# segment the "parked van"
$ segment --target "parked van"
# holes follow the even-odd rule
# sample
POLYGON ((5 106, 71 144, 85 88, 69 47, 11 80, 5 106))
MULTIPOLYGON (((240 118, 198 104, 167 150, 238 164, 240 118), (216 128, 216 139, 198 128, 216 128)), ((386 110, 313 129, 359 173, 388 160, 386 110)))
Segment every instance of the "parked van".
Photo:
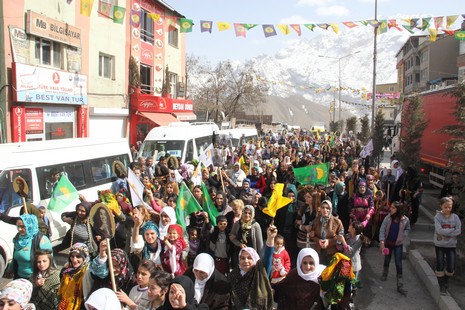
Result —
POLYGON ((149 132, 141 146, 138 154, 143 157, 156 156, 155 162, 162 156, 174 156, 181 159, 182 163, 198 159, 198 157, 211 143, 215 144, 219 131, 219 127, 214 123, 196 123, 176 122, 165 126, 155 127, 149 132))
MULTIPOLYGON (((48 206, 53 188, 50 175, 57 173, 65 174, 80 194, 84 195, 88 201, 95 201, 98 197, 97 191, 110 189, 114 176, 111 168, 114 161, 120 161, 127 166, 132 160, 128 142, 126 139, 105 139, 75 138, 49 141, 27 142, 18 143, 0 144, 0 212, 13 216, 19 216, 22 205, 22 198, 15 193, 12 182, 17 176, 21 176, 27 183, 29 191, 26 201, 37 206, 48 206)), ((0 221, 0 276, 2 275, 6 264, 11 260, 14 248, 12 240, 17 232, 16 227, 0 221)), ((51 240, 53 245, 58 245, 70 226, 61 220, 61 213, 47 210, 46 215, 50 220, 52 232, 51 240)), ((70 204, 63 211, 74 211, 79 200, 77 199, 70 204)))
POLYGON ((233 129, 224 129, 220 131, 218 142, 223 145, 227 146, 231 146, 235 148, 242 146, 243 144, 253 140, 255 143, 258 139, 258 133, 256 128, 235 128, 233 129))

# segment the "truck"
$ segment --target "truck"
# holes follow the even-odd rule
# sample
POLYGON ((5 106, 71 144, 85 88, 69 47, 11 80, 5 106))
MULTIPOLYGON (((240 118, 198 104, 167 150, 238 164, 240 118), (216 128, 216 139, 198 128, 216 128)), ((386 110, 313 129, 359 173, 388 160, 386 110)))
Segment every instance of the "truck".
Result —
MULTIPOLYGON (((419 169, 427 174, 431 184, 441 189, 448 174, 448 168, 451 163, 445 151, 445 143, 450 140, 451 136, 445 133, 438 132, 447 125, 454 125, 458 123, 455 117, 452 113, 456 110, 456 98, 449 95, 448 92, 454 86, 448 86, 443 88, 427 91, 421 93, 424 113, 428 122, 427 127, 423 133, 421 140, 420 157, 421 167, 419 169)), ((398 129, 400 124, 400 131, 393 139, 393 144, 400 149, 402 148, 401 138, 407 127, 406 118, 403 114, 399 123, 395 125, 398 129)))

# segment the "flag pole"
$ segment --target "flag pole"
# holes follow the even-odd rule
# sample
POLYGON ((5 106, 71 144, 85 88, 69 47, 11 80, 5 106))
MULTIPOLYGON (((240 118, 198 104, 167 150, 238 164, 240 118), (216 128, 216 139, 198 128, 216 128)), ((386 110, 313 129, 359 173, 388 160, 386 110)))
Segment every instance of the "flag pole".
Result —
POLYGON ((222 171, 221 167, 218 167, 219 172, 220 176, 220 177, 222 188, 223 193, 225 193, 224 183, 222 175, 222 171))
POLYGON ((110 239, 108 238, 106 238, 107 246, 107 254, 109 266, 109 271, 112 287, 113 291, 116 293, 117 291, 114 273, 113 260, 112 262, 110 243, 110 239))

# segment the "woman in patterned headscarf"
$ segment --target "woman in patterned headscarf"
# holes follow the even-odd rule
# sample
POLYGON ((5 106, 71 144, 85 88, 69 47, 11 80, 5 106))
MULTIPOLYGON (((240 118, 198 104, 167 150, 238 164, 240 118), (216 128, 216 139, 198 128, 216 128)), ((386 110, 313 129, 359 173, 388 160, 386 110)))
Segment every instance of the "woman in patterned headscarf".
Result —
POLYGON ((29 279, 33 272, 33 268, 32 264, 34 259, 35 250, 52 250, 52 246, 48 237, 39 232, 38 220, 36 216, 31 214, 24 214, 19 217, 16 222, 18 232, 13 240, 14 246, 13 261, 8 271, 14 275, 14 279, 22 278, 29 279))
POLYGON ((36 309, 33 303, 29 303, 32 292, 32 284, 28 280, 22 279, 18 279, 8 283, 2 290, 0 294, 0 308, 5 309, 5 305, 9 305, 6 308, 14 310, 32 310, 36 309))
POLYGON ((87 245, 83 243, 75 243, 70 249, 68 261, 61 272, 61 283, 58 292, 58 298, 59 302, 58 307, 59 310, 76 310, 80 309, 84 299, 84 288, 83 290, 84 277, 90 261, 89 251, 87 245))
MULTIPOLYGON (((122 290, 128 295, 133 286, 137 285, 133 278, 134 273, 127 254, 121 249, 117 248, 112 250, 111 251, 111 257, 113 265, 113 269, 115 280, 117 290, 122 290)), ((107 240, 102 240, 100 243, 100 249, 99 256, 92 260, 89 269, 94 282, 91 292, 93 292, 100 288, 106 287, 111 289, 111 282, 108 265, 108 258, 107 253, 108 245, 107 240)))
POLYGON ((242 211, 241 219, 233 224, 231 231, 230 238, 231 242, 235 245, 235 255, 237 255, 241 249, 247 247, 251 247, 255 249, 257 253, 261 253, 263 248, 263 240, 261 228, 258 222, 256 222, 254 218, 255 214, 255 210, 253 206, 249 205, 245 205, 242 211))

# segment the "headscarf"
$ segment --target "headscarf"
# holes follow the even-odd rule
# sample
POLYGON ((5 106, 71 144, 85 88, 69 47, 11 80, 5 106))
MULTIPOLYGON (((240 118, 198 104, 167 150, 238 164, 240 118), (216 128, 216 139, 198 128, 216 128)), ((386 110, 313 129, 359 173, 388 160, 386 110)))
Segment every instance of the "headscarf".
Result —
MULTIPOLYGON (((253 261, 253 262, 255 266, 257 262, 260 258, 258 254, 254 248, 250 247, 245 247, 247 248, 242 248, 239 253, 239 260, 242 253, 242 252, 246 251, 245 252, 249 253, 253 261)), ((241 271, 241 275, 243 275, 247 272, 244 272, 241 268, 240 273, 241 271)), ((240 264, 239 267, 240 269, 240 264)))
POLYGON ((119 248, 114 248, 116 249, 111 250, 111 258, 114 258, 119 267, 120 272, 118 276, 115 277, 115 280, 118 287, 121 288, 129 281, 132 276, 132 268, 130 265, 129 261, 128 256, 125 251, 119 248))
POLYGON ((170 223, 169 225, 164 226, 160 218, 159 227, 159 239, 163 240, 166 235, 168 231, 168 228, 170 224, 175 224, 176 223, 176 219, 175 210, 171 207, 163 207, 160 213, 160 216, 163 212, 164 213, 170 218, 170 223))
POLYGON ((182 226, 181 226, 177 224, 172 224, 168 226, 168 231, 172 229, 175 229, 177 232, 179 236, 179 239, 177 240, 180 240, 182 244, 182 248, 185 248, 186 246, 186 244, 183 238, 183 230, 182 226))
POLYGON ((330 208, 330 209, 329 213, 327 217, 320 216, 320 220, 322 224, 321 227, 321 231, 320 233, 321 239, 326 239, 326 229, 330 219, 332 215, 332 205, 331 201, 327 200, 325 200, 321 202, 320 207, 324 204, 328 204, 330 208))
MULTIPOLYGON (((6 298, 6 299, 14 301, 20 305, 21 309, 25 309, 27 307, 33 291, 33 286, 31 282, 25 279, 18 279, 10 282, 3 288, 0 295, 0 299, 6 298)), ((36 309, 35 308, 28 308, 30 309, 36 309)))
POLYGON ((250 233, 252 226, 252 225, 255 221, 254 222, 255 211, 254 207, 250 205, 245 205, 242 210, 242 212, 247 209, 251 211, 251 217, 250 221, 246 222, 243 221, 241 216, 240 224, 241 226, 241 242, 245 244, 247 244, 247 239, 250 233))
POLYGON ((339 196, 341 196, 342 195, 344 191, 345 183, 341 181, 341 182, 336 183, 332 199, 332 203, 334 211, 334 212, 337 216, 338 212, 337 213, 338 206, 338 202, 339 196))
POLYGON ((87 245, 83 243, 76 243, 70 248, 69 252, 69 256, 68 260, 67 267, 63 272, 64 274, 69 273, 71 277, 73 275, 82 268, 87 265, 90 261, 89 250, 87 245), (80 255, 83 259, 83 263, 79 266, 76 268, 74 268, 71 262, 70 258, 72 253, 76 253, 80 255))
POLYGON ((145 232, 149 230, 154 230, 157 234, 158 237, 160 234, 158 227, 154 222, 150 221, 147 222, 143 224, 145 225, 142 225, 141 230, 142 234, 145 235, 145 232))
POLYGON ((86 212, 86 217, 88 217, 90 213, 91 207, 92 207, 91 203, 90 203, 86 201, 81 201, 81 202, 77 204, 75 210, 77 211, 79 207, 80 206, 84 207, 84 208, 86 212))
POLYGON ((326 267, 325 265, 320 265, 319 262, 319 256, 317 252, 313 249, 311 248, 305 248, 301 249, 298 255, 296 267, 298 275, 303 279, 306 281, 312 281, 318 284, 318 277, 319 277, 321 273, 326 267), (303 259, 307 256, 311 256, 313 259, 315 263, 315 270, 312 272, 305 274, 302 270, 301 266, 303 259))
POLYGON ((121 305, 116 294, 112 290, 108 288, 100 288, 91 294, 85 303, 85 307, 87 310, 91 306, 98 310, 113 310, 120 309, 121 305))
MULTIPOLYGON (((173 279, 170 285, 170 290, 173 283, 174 284, 180 284, 183 288, 185 292, 186 299, 185 301, 188 306, 191 305, 197 305, 196 299, 194 297, 194 284, 192 280, 188 277, 183 275, 182 276, 178 276, 173 279)), ((172 308, 171 305, 170 303, 170 308, 172 308)))
POLYGON ((34 237, 39 232, 38 221, 36 216, 31 214, 24 214, 20 216, 20 218, 24 224, 26 233, 25 235, 19 235, 18 233, 18 237, 14 239, 15 248, 17 249, 21 249, 29 245, 34 237))
POLYGON ((204 290, 206 283, 211 277, 215 271, 215 267, 214 260, 212 256, 206 253, 200 253, 195 259, 193 265, 193 270, 201 271, 207 273, 207 277, 203 280, 195 279, 194 287, 195 293, 195 298, 199 304, 203 296, 204 290))

